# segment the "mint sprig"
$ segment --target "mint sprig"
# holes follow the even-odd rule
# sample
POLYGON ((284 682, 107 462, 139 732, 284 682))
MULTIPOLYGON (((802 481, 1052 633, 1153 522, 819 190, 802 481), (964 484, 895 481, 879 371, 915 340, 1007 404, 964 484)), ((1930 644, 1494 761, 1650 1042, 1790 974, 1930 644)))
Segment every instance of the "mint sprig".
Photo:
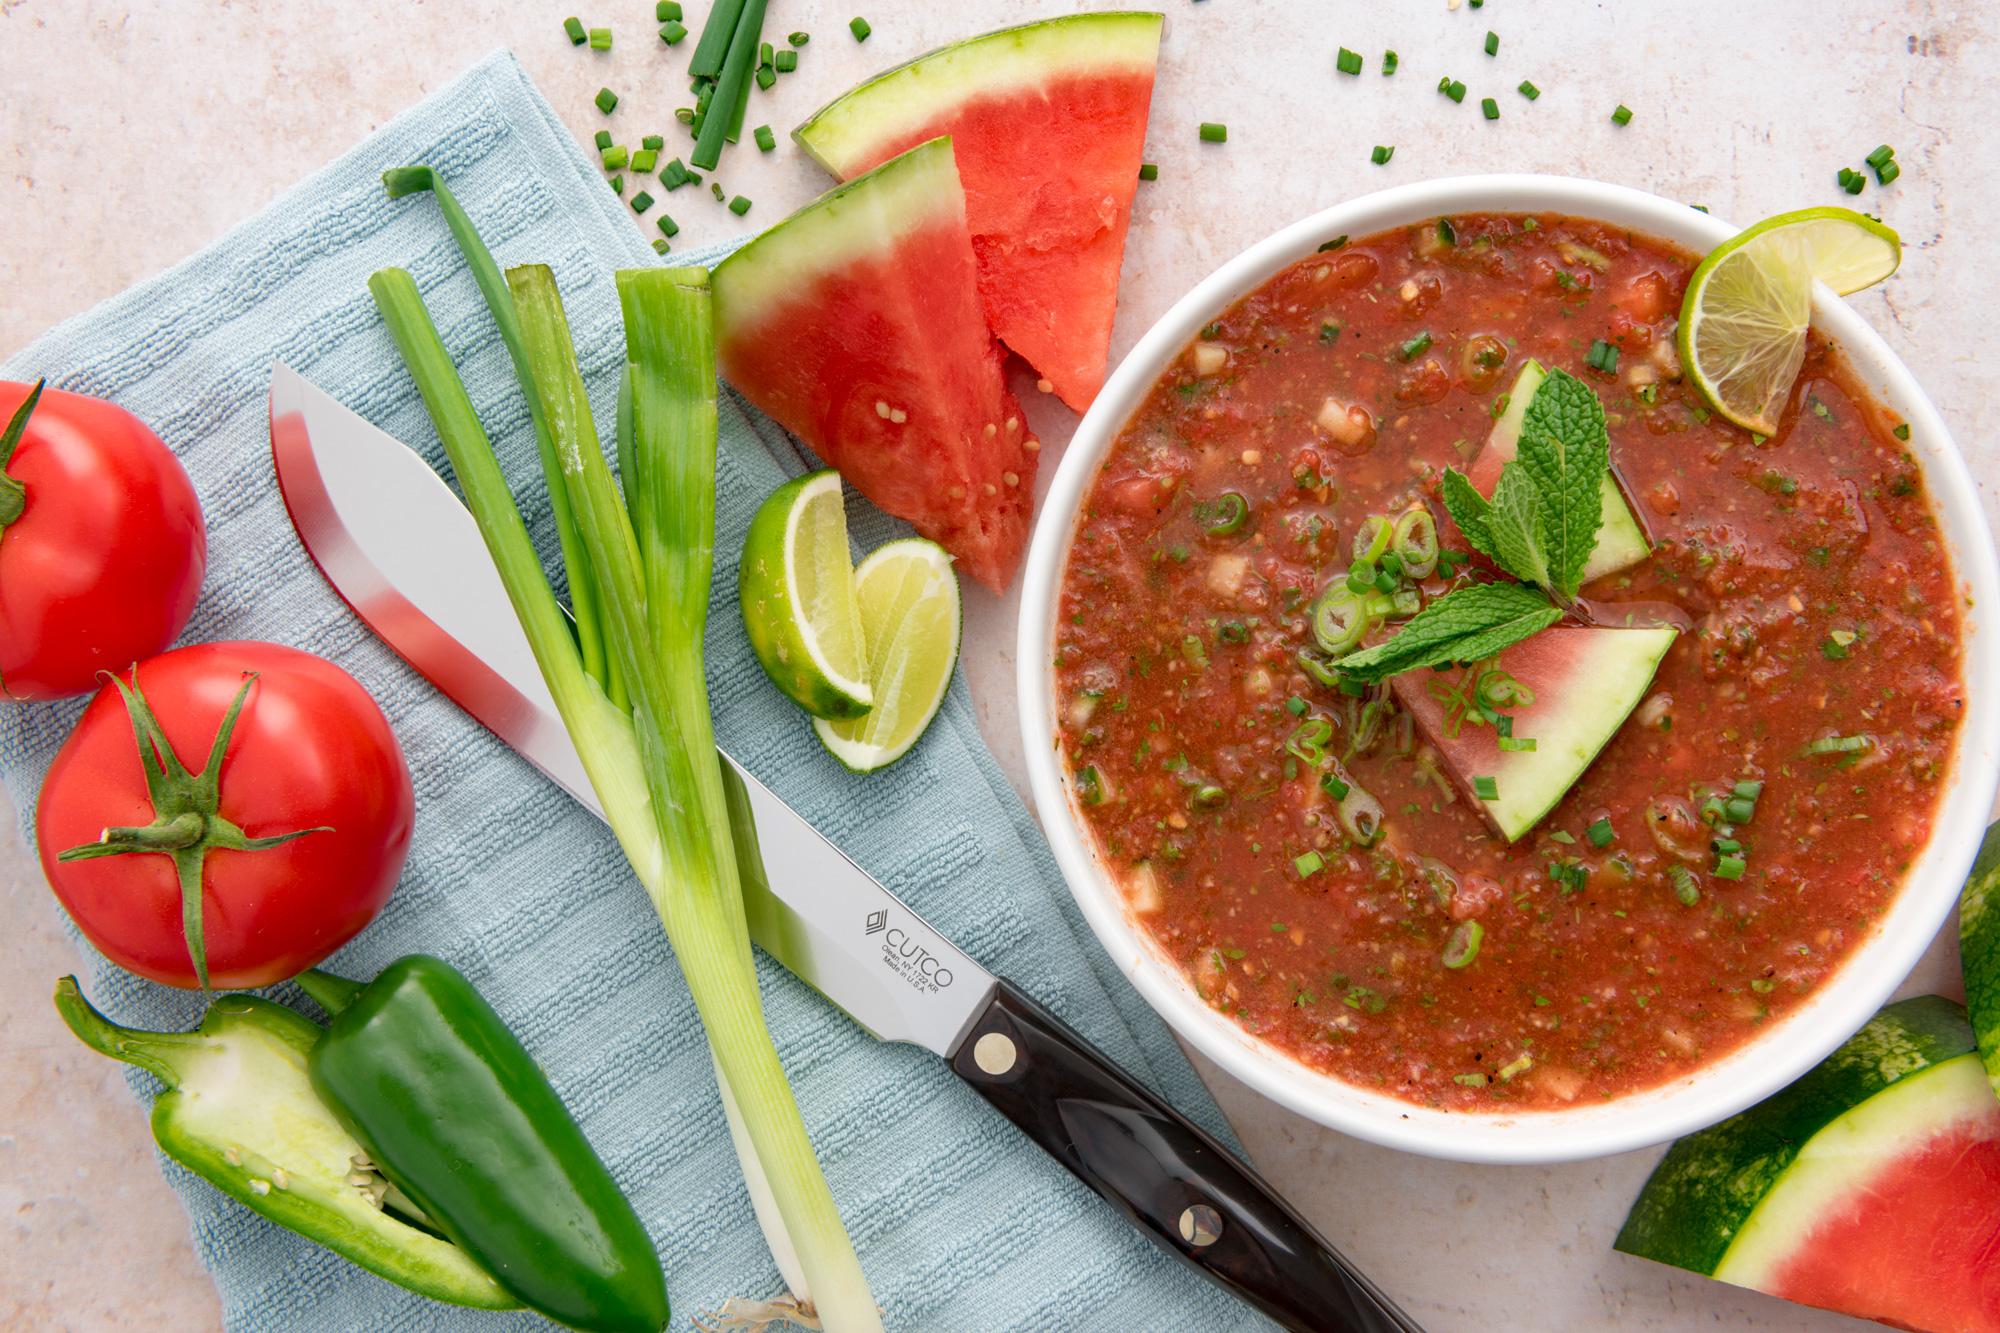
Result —
POLYGON ((1588 385, 1561 370, 1552 370, 1537 388, 1524 416, 1517 456, 1504 465, 1490 501, 1457 469, 1446 470, 1440 494, 1447 512, 1471 546, 1521 582, 1497 582, 1464 586, 1430 603, 1393 638, 1341 660, 1337 670, 1351 679, 1371 684, 1409 670, 1485 659, 1557 622, 1578 592, 1602 522, 1602 483, 1609 470, 1608 437, 1602 405, 1588 385))
POLYGON ((1422 667, 1487 658, 1559 620, 1563 613, 1540 591, 1522 584, 1504 581, 1464 586, 1431 603, 1392 638, 1342 659, 1337 666, 1342 675, 1370 683, 1422 667))

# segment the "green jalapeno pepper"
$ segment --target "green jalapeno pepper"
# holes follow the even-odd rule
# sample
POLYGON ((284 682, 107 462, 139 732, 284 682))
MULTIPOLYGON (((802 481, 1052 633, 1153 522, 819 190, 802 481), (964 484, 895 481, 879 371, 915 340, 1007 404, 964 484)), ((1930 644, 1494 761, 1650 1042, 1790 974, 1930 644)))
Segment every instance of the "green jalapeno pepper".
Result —
POLYGON ((658 1333, 669 1317, 662 1265, 642 1223, 532 1057, 462 974, 440 959, 416 954, 396 961, 365 987, 317 971, 301 974, 299 984, 335 1016, 307 1060, 312 1086, 387 1177, 448 1237, 530 1308, 575 1328, 604 1333, 658 1333))
POLYGON ((390 1281, 440 1301, 489 1309, 514 1309, 522 1303, 461 1249, 423 1228, 421 1215, 374 1169, 362 1146, 312 1092, 307 1056, 322 1036, 319 1026, 287 1008, 249 995, 231 994, 215 999, 194 1032, 146 1033, 114 1024, 84 999, 73 976, 58 982, 54 1004, 77 1038, 100 1053, 147 1070, 167 1085, 150 1115, 153 1136, 166 1155, 248 1207, 390 1281))

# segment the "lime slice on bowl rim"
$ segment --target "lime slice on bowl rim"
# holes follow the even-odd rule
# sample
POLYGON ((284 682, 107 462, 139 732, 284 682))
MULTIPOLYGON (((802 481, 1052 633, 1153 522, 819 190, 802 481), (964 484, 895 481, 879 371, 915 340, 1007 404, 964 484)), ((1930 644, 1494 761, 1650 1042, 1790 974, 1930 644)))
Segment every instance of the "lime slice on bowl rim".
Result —
POLYGON ((1902 258, 1898 234, 1880 222, 1843 207, 1820 207, 1774 215, 1716 246, 1693 272, 1684 297, 1677 338, 1683 368, 1709 403, 1730 422, 1765 436, 1773 436, 1803 361, 1814 280, 1844 296, 1883 281, 1895 272, 1902 258))
POLYGON ((746 535, 739 575, 740 605, 751 646, 770 678, 784 693, 816 718, 851 718, 866 714, 875 702, 866 672, 868 660, 847 537, 840 476, 831 469, 807 474, 781 486, 759 507, 746 535))
POLYGON ((926 730, 947 694, 958 655, 962 628, 959 587, 950 556, 937 544, 918 537, 889 542, 869 555, 854 572, 855 590, 868 649, 867 678, 874 690, 874 706, 864 717, 814 720, 814 730, 826 749, 850 771, 868 773, 889 766, 909 751, 926 730))

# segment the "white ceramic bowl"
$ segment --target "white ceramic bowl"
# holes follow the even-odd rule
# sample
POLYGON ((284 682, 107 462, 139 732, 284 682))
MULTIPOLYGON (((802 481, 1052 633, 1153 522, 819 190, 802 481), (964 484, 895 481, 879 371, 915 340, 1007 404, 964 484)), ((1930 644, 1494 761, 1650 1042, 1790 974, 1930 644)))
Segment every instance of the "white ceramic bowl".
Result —
POLYGON ((1704 252, 1737 228, 1679 203, 1631 189, 1574 178, 1488 174, 1390 188, 1326 209, 1252 246, 1195 287, 1157 322, 1110 377, 1067 449, 1041 512, 1026 565, 1019 632, 1019 708, 1033 796, 1069 887, 1098 938, 1135 987, 1184 1039, 1245 1084, 1300 1115, 1362 1139, 1427 1155, 1478 1162, 1525 1163, 1590 1158, 1658 1143, 1715 1123, 1789 1084, 1860 1027, 1902 982, 1946 920, 1980 840, 2000 777, 2000 692, 1979 686, 2000 680, 2000 572, 1972 478, 1934 407, 1907 368, 1859 316, 1824 289, 1817 295, 1813 323, 1842 347, 1858 376, 1911 425, 1911 446, 1921 462, 1970 606, 1964 617, 1968 705, 1952 775, 1929 841, 1892 908, 1842 969, 1789 1018, 1725 1057, 1658 1088, 1605 1102, 1552 1111, 1450 1114, 1387 1097, 1307 1068, 1211 1009, 1130 917, 1068 790, 1057 749, 1052 667, 1056 606, 1079 507, 1116 435, 1170 361, 1208 320, 1334 235, 1364 236, 1446 213, 1549 212, 1605 221, 1704 252))

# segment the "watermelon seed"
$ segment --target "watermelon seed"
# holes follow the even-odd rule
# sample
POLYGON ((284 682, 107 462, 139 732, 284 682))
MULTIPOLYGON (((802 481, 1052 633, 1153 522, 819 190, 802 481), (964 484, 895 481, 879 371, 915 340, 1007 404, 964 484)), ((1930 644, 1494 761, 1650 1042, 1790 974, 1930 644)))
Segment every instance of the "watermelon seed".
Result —
POLYGON ((1011 470, 1003 473, 1003 480, 1009 488, 1013 488, 1018 487, 1020 478, 1017 473, 1011 470))
POLYGON ((1037 380, 1036 387, 1039 392, 1046 394, 1053 392, 1052 382, 1046 378, 1041 378, 1037 380))
POLYGON ((1031 453, 1038 452, 1041 447, 1040 439, 1033 437, 1029 437, 1024 442, 1023 447, 1026 451, 1031 453))

